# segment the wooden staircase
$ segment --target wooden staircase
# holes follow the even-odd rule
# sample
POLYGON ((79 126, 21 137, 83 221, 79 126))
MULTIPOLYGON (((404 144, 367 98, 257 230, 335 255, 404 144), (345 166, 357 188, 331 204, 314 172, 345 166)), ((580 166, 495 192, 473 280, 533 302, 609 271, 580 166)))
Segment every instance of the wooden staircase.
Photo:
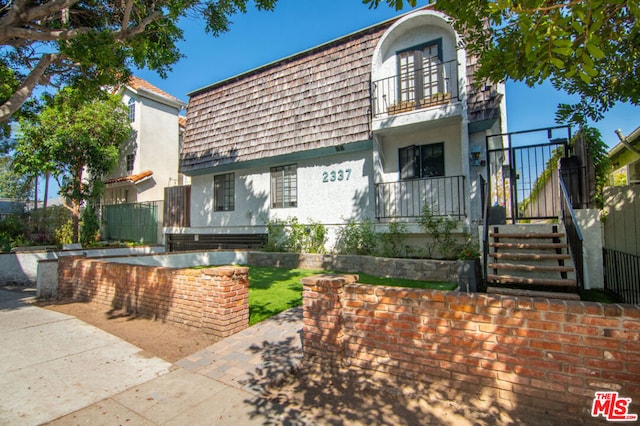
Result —
POLYGON ((559 231, 560 225, 524 224, 520 225, 506 225, 492 226, 489 231, 489 249, 487 261, 487 293, 511 294, 578 299, 575 271, 564 233, 559 231))

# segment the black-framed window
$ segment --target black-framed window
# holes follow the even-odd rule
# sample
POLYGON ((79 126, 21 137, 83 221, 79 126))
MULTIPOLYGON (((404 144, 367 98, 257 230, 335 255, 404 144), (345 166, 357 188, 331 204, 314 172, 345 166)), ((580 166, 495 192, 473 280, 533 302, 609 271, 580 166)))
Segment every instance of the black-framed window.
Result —
POLYGON ((289 165, 270 168, 271 176, 271 204, 272 208, 280 208, 297 207, 297 165, 289 165))
POLYGON ((404 179, 423 178, 445 176, 444 142, 439 143, 428 144, 417 146, 415 145, 399 149, 399 159, 400 177, 403 181, 404 179))
POLYGON ((442 40, 438 39, 427 43, 397 52, 398 74, 398 96, 401 101, 415 101, 430 97, 438 93, 444 93, 445 89, 444 80, 444 72, 442 62, 442 40))
POLYGON ((136 102, 134 98, 132 97, 133 98, 129 98, 127 106, 128 106, 128 114, 129 122, 134 122, 135 120, 135 106, 136 102))
POLYGON ((126 158, 126 169, 127 173, 131 173, 134 169, 135 154, 127 154, 125 160, 126 158))
POLYGON ((229 173, 225 174, 214 176, 214 211, 233 211, 235 207, 234 199, 235 201, 235 178, 234 173, 229 173))

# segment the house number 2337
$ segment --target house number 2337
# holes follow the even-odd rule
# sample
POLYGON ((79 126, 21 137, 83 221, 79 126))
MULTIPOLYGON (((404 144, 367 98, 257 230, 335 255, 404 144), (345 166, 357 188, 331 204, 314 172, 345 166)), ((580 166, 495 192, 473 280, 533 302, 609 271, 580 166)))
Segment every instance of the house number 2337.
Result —
POLYGON ((326 171, 322 172, 322 182, 324 183, 340 181, 345 181, 350 179, 351 169, 338 169, 340 170, 326 171))

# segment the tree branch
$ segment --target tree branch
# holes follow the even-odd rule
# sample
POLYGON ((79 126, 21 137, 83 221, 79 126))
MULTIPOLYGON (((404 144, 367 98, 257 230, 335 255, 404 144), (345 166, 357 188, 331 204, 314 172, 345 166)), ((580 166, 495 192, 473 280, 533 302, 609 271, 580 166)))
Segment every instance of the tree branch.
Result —
POLYGON ((124 14, 121 23, 121 27, 122 29, 126 29, 128 27, 132 9, 133 7, 133 0, 127 0, 126 5, 124 10, 124 14))
POLYGON ((60 59, 59 54, 45 54, 40 59, 36 66, 29 74, 22 84, 4 104, 0 106, 0 123, 6 123, 11 115, 19 110, 27 99, 28 99, 36 86, 44 75, 48 67, 60 59))

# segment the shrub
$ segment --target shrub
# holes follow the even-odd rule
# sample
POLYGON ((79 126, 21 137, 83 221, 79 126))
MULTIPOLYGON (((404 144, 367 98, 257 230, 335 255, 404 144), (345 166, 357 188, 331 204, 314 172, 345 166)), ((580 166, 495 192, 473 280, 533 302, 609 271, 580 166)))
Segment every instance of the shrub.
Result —
POLYGON ((452 232, 456 227, 459 222, 450 217, 440 217, 434 216, 429 207, 425 205, 422 210, 418 222, 423 231, 432 239, 426 245, 426 256, 430 258, 435 256, 436 250, 442 258, 448 259, 455 258, 455 253, 458 246, 452 232))
POLYGON ((0 252, 9 252, 11 248, 26 244, 27 240, 28 225, 23 214, 11 214, 0 221, 0 252))
POLYGON ((397 222, 390 222, 388 225, 388 230, 380 234, 380 239, 382 247, 382 256, 387 257, 405 257, 407 254, 407 249, 405 243, 407 228, 405 224, 397 222))
POLYGON ((267 223, 267 242, 264 248, 266 251, 275 252, 286 252, 287 235, 285 230, 285 226, 284 222, 277 220, 269 220, 267 223))
POLYGON ((327 233, 326 227, 323 224, 311 221, 307 224, 301 224, 296 217, 289 218, 285 221, 277 220, 270 220, 267 224, 268 239, 265 248, 268 251, 283 252, 285 251, 299 253, 324 253, 327 233))
POLYGON ((92 205, 88 205, 82 212, 81 216, 80 231, 80 241, 84 247, 85 246, 92 244, 99 240, 100 229, 100 225, 98 217, 92 205))
POLYGON ((357 223, 354 219, 350 219, 338 232, 337 238, 336 249, 339 254, 352 255, 371 255, 376 253, 376 234, 371 220, 366 219, 357 223))

